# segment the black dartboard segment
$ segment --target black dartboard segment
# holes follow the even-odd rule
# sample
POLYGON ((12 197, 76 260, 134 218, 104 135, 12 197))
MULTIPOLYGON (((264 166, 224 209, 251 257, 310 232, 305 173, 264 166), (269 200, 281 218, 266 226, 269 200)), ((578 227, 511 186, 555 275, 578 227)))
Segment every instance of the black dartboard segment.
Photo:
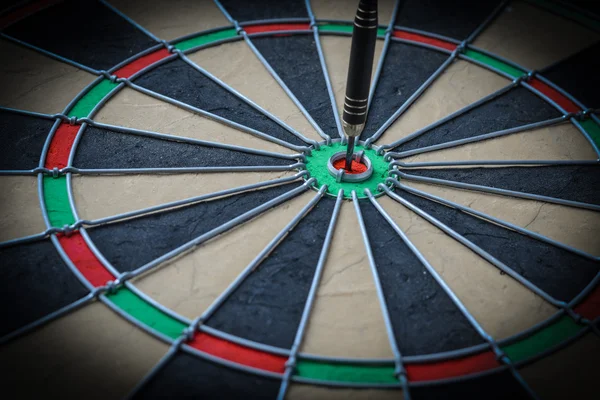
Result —
POLYGON ((600 108, 600 56, 600 42, 554 65, 542 72, 542 75, 572 95, 586 107, 593 108, 600 108))
POLYGON ((11 26, 6 30, 7 34, 25 42, 36 46, 42 49, 98 70, 107 70, 128 58, 144 50, 158 44, 131 24, 98 1, 68 0, 43 10, 11 26), (81 22, 83 17, 85 22, 81 22))
POLYGON ((258 20, 273 19, 308 18, 308 13, 304 0, 222 0, 221 3, 232 17, 239 22, 254 21, 258 20))
POLYGON ((0 170, 24 170, 33 169, 39 166, 41 153, 46 139, 54 123, 52 120, 20 114, 3 110, 0 110, 0 140, 2 144, 0 147, 0 170))
POLYGON ((441 65, 447 59, 449 55, 425 48, 397 42, 391 42, 385 59, 383 69, 371 105, 366 126, 361 138, 366 139, 374 134, 380 126, 390 118, 405 102, 441 65))
POLYGON ((17 245, 0 250, 0 303, 2 307, 3 322, 0 326, 0 337, 37 320, 85 296, 88 292, 71 271, 64 263, 50 240, 45 240, 33 243, 17 245))
POLYGON ((98 169, 105 168, 165 168, 188 167, 236 166, 281 166, 293 164, 294 160, 251 154, 227 149, 223 149, 144 136, 132 135, 94 127, 88 127, 85 131, 78 147, 74 165, 80 168, 98 169))
POLYGON ((403 0, 401 4, 395 24, 401 26, 430 32, 459 40, 464 40, 484 22, 492 13, 501 1, 497 0, 486 1, 470 0, 446 1, 448 0, 403 0))
POLYGON ((328 93, 315 42, 312 35, 294 35, 296 36, 255 38, 251 39, 254 44, 284 82, 323 131, 332 137, 337 137, 337 130, 330 99, 328 93))
POLYGON ((406 170, 408 174, 479 185, 503 189, 592 204, 600 205, 600 166, 591 165, 583 166, 566 166, 556 165, 554 166, 524 167, 497 167, 475 168, 412 169, 406 170))
POLYGON ((143 87, 230 120, 295 145, 304 145, 301 140, 261 113, 245 103, 229 92, 180 59, 176 59, 160 66, 139 78, 135 79, 135 83, 143 87))
POLYGON ((93 241, 101 252, 115 268, 122 272, 134 270, 144 264, 157 258, 197 237, 270 200, 299 186, 299 183, 290 183, 205 202, 169 211, 91 229, 87 230, 93 241))
POLYGON ((269 400, 275 399, 279 390, 280 380, 266 378, 237 371, 199 358, 183 352, 179 352, 132 398, 137 399, 178 399, 182 398, 236 400, 236 399, 269 400))
POLYGON ((323 198, 300 222, 232 295, 208 322, 209 326, 243 338, 278 347, 290 348, 295 337, 320 254, 335 202, 332 198, 323 198))
POLYGON ((448 226, 464 237, 484 250, 556 299, 568 302, 581 292, 592 280, 598 272, 598 263, 570 252, 499 226, 438 203, 402 191, 398 194, 403 198, 448 226))
POLYGON ((510 372, 505 371, 485 375, 483 376, 461 381, 424 387, 416 387, 411 389, 411 397, 416 400, 453 400, 457 399, 466 400, 530 400, 531 398, 525 390, 510 372))
POLYGON ((367 200, 359 202, 383 290, 398 347, 403 356, 420 355, 455 350, 484 343, 480 336, 439 285, 372 204, 367 200))
POLYGON ((434 128, 396 148, 399 152, 406 151, 490 133, 556 118, 561 116, 560 112, 527 89, 522 87, 517 87, 466 112, 458 115, 454 118, 439 126, 434 128))

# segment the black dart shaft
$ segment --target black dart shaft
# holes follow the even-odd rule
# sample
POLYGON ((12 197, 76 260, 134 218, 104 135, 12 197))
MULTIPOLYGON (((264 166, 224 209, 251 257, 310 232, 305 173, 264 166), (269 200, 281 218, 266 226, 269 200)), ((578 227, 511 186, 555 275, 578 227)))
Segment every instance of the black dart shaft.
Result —
POLYGON ((345 97, 342 119, 344 132, 348 137, 348 143, 345 169, 350 170, 353 151, 356 137, 360 135, 365 125, 367 114, 367 109, 377 32, 378 21, 377 12, 377 0, 360 0, 354 22, 345 97))

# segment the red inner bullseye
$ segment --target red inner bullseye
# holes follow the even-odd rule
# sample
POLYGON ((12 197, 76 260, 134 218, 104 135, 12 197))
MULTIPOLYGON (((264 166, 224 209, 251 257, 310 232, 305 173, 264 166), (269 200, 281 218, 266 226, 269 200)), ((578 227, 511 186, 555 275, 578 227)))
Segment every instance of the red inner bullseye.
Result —
MULTIPOLYGON (((366 164, 359 162, 355 160, 352 160, 351 169, 350 171, 346 170, 347 175, 348 174, 359 174, 364 173, 368 169, 366 164)), ((333 162, 333 166, 336 170, 345 169, 345 159, 342 158, 333 162)))

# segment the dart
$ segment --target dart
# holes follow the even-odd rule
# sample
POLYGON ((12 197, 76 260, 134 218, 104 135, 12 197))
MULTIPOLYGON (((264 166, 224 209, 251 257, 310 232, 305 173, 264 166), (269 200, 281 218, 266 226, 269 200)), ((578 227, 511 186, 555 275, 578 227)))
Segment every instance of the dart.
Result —
POLYGON ((377 11, 377 0, 360 0, 355 16, 348 70, 345 99, 343 108, 342 123, 344 131, 348 138, 348 142, 345 161, 345 169, 349 172, 352 168, 352 158, 356 138, 361 134, 366 122, 370 81, 374 56, 378 22, 377 11))

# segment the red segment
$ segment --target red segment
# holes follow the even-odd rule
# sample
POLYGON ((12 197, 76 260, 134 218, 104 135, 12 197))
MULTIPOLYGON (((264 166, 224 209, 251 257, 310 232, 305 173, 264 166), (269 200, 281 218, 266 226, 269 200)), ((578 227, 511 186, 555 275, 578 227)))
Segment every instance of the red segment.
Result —
POLYGON ((171 53, 166 49, 161 49, 141 57, 122 67, 113 73, 118 77, 121 78, 128 78, 143 69, 150 65, 155 63, 171 55, 171 53))
POLYGON ((41 1, 36 1, 13 10, 8 12, 8 13, 0 18, 0 29, 3 29, 41 10, 57 3, 63 2, 62 0, 39 0, 41 1))
POLYGON ((76 232, 69 236, 62 235, 58 237, 60 243, 63 249, 69 258, 84 277, 95 287, 104 286, 107 282, 115 279, 113 275, 103 266, 90 249, 80 233, 76 232))
MULTIPOLYGON (((359 174, 364 172, 367 170, 367 166, 363 163, 357 162, 356 160, 352 160, 351 166, 351 170, 350 171, 346 170, 347 175, 348 174, 359 174)), ((345 169, 345 163, 346 165, 345 159, 340 159, 333 162, 333 165, 336 170, 345 169)))
POLYGON ((55 132, 51 141, 45 163, 45 167, 49 169, 57 168, 61 169, 67 166, 70 153, 76 136, 81 125, 75 124, 72 125, 63 121, 55 132))
POLYGON ((200 333, 187 343, 190 346, 205 353, 239 364, 262 370, 278 373, 284 373, 287 358, 282 356, 276 355, 253 349, 231 342, 226 341, 205 333, 200 333))
POLYGON ((575 312, 591 321, 595 320, 596 318, 600 317, 600 286, 596 286, 596 288, 577 306, 574 309, 575 312))
POLYGON ((422 43, 447 50, 452 51, 456 49, 457 45, 453 43, 443 40, 414 33, 400 30, 396 30, 392 33, 394 37, 409 41, 422 43))
POLYGON ((406 365, 407 372, 409 381, 428 381, 444 379, 466 375, 477 373, 495 368, 500 366, 494 354, 488 351, 483 353, 463 358, 431 363, 417 364, 410 364, 406 365))
POLYGON ((251 34, 265 32, 269 32, 297 30, 310 30, 310 25, 305 23, 297 23, 295 24, 274 24, 260 25, 246 26, 242 28, 247 32, 245 33, 251 34))
POLYGON ((533 78, 527 83, 531 86, 549 98, 557 104, 567 112, 570 113, 576 113, 583 110, 573 102, 561 93, 552 87, 548 85, 539 79, 533 78))

